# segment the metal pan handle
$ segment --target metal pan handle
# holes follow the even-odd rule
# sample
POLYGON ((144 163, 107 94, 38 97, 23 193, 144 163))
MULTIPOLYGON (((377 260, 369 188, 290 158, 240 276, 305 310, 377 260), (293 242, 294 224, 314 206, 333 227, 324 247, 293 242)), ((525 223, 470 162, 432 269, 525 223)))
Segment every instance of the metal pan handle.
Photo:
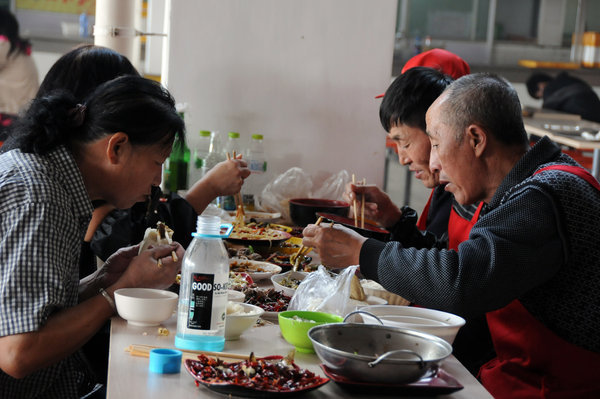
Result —
POLYGON ((400 349, 398 350, 388 351, 380 356, 375 360, 371 362, 367 363, 370 368, 374 367, 387 357, 390 355, 400 353, 408 353, 414 355, 419 358, 419 366, 421 369, 425 367, 425 364, 423 359, 422 356, 415 352, 411 350, 404 349, 400 349))
POLYGON ((343 320, 343 323, 346 323, 347 319, 351 316, 355 314, 365 314, 376 319, 381 325, 384 325, 383 321, 380 319, 375 315, 369 312, 361 310, 358 310, 351 312, 346 315, 343 320))

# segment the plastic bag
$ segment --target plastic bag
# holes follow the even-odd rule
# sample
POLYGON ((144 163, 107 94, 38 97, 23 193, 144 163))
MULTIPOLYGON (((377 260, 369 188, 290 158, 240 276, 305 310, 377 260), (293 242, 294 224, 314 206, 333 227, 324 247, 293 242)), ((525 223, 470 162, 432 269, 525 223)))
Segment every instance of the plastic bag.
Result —
POLYGON ((222 209, 211 203, 205 209, 202 213, 202 215, 207 216, 219 216, 223 222, 231 222, 235 220, 235 217, 230 215, 229 212, 222 209))
POLYGON ((358 267, 358 265, 348 267, 336 276, 332 277, 325 267, 320 265, 316 271, 309 273, 296 289, 296 292, 292 298, 288 307, 289 310, 305 310, 322 312, 344 316, 355 310, 358 305, 366 305, 350 298, 351 288, 351 281, 358 267))
POLYGON ((351 181, 349 174, 345 169, 327 178, 322 185, 313 192, 313 181, 311 177, 299 167, 293 167, 270 182, 263 190, 260 197, 260 206, 261 210, 268 212, 280 213, 283 222, 291 222, 289 211, 289 200, 295 198, 317 198, 338 200, 342 198, 346 184, 351 181))
POLYGON ((264 211, 277 213, 281 213, 281 218, 285 221, 290 221, 289 208, 288 200, 294 198, 306 198, 310 196, 313 185, 311 177, 305 172, 301 168, 293 167, 270 182, 263 190, 261 196, 261 207, 264 211))
POLYGON ((345 185, 351 181, 351 177, 348 171, 342 170, 339 172, 331 176, 326 180, 324 182, 320 188, 313 192, 312 197, 315 198, 336 200, 340 200, 345 190, 345 185))

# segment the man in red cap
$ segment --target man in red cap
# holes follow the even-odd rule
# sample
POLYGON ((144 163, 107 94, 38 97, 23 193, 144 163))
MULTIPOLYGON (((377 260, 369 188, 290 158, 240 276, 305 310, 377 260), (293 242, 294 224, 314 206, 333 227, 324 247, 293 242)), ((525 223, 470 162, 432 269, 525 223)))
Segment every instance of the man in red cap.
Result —
POLYGON ((455 54, 443 49, 439 49, 435 48, 416 55, 407 61, 402 70, 401 74, 412 68, 417 66, 428 67, 435 69, 451 77, 455 80, 465 75, 470 74, 470 67, 464 60, 455 54))
MULTIPOLYGON (((434 49, 411 58, 404 67, 402 73, 387 89, 380 107, 380 119, 389 139, 396 145, 399 162, 409 168, 425 187, 432 189, 430 197, 418 219, 416 211, 407 206, 398 209, 388 195, 375 186, 348 185, 343 198, 350 202, 365 195, 365 217, 377 222, 390 231, 392 240, 401 242, 404 246, 420 248, 429 247, 446 248, 458 250, 458 245, 467 238, 472 227, 482 210, 482 203, 471 205, 462 205, 455 201, 453 195, 440 185, 439 174, 429 168, 431 145, 425 130, 425 114, 428 108, 452 81, 452 76, 458 79, 460 73, 468 74, 470 69, 467 63, 456 55, 445 50, 434 49)), ((454 355, 475 375, 483 363, 493 356, 493 349, 485 318, 467 319, 467 324, 461 329, 454 343, 454 355)))

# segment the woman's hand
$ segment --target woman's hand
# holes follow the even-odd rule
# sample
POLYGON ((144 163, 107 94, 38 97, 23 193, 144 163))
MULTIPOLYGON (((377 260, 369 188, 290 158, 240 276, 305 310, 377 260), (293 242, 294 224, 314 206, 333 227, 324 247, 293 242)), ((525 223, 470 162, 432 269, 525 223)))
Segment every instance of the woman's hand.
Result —
POLYGON ((197 214, 201 214, 211 201, 220 196, 237 194, 241 189, 244 181, 250 174, 250 170, 247 167, 247 163, 242 159, 240 154, 234 159, 228 160, 221 162, 213 167, 205 176, 194 184, 186 193, 185 198, 192 206, 197 214))
POLYGON ((359 264, 360 252, 362 245, 367 238, 362 236, 354 231, 341 225, 334 225, 322 223, 321 225, 309 224, 303 231, 303 244, 306 247, 313 247, 319 255, 323 264, 328 267, 333 268, 340 268, 359 264))
MULTIPOLYGON (((374 221, 387 228, 393 226, 400 218, 402 214, 400 210, 391 200, 387 194, 374 185, 360 185, 348 183, 345 188, 343 199, 351 204, 356 200, 357 202, 357 212, 359 217, 362 197, 364 194, 365 200, 365 219, 369 219, 374 221)), ((351 205, 350 217, 354 217, 354 210, 351 205)))
MULTIPOLYGON (((128 287, 158 288, 161 289, 166 288, 175 282, 176 275, 181 269, 182 260, 185 252, 182 246, 176 242, 171 243, 173 244, 156 246, 141 252, 140 254, 132 258, 128 266, 123 270, 121 276, 112 285, 114 289, 128 287)), ((106 281, 110 281, 109 276, 115 276, 121 271, 123 258, 117 259, 113 262, 109 263, 112 259, 112 256, 107 262, 106 281)))

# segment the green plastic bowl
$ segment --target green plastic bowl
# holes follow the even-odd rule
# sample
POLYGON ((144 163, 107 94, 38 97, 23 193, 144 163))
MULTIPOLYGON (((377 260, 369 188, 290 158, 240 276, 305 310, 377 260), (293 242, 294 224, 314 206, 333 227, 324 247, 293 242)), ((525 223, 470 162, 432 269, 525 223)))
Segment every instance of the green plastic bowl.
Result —
POLYGON ((337 323, 341 323, 343 318, 333 314, 311 311, 283 311, 278 314, 278 319, 281 332, 285 340, 296 348, 297 351, 303 353, 315 353, 313 347, 312 341, 308 338, 308 331, 313 327, 324 324, 337 323), (303 320, 297 320, 293 317, 296 317, 303 320), (305 320, 312 320, 310 321, 303 321, 305 320))

